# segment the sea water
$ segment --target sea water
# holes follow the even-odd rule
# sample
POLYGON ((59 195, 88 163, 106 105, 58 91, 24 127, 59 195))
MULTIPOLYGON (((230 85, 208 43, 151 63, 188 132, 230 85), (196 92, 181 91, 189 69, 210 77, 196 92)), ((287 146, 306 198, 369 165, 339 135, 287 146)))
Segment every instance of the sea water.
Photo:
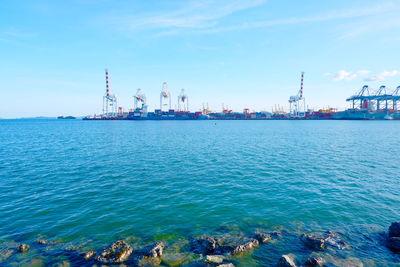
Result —
POLYGON ((11 265, 40 263, 44 265, 67 259, 61 252, 45 253, 32 242, 38 238, 44 238, 60 244, 80 244, 97 249, 119 239, 125 239, 132 243, 143 244, 157 240, 166 240, 168 246, 197 235, 216 235, 223 229, 248 236, 257 229, 282 231, 283 238, 262 246, 246 255, 232 259, 236 266, 268 266, 276 263, 282 254, 293 253, 300 260, 305 260, 311 252, 297 238, 301 233, 328 230, 337 232, 350 248, 323 252, 338 265, 362 263, 366 266, 394 265, 400 258, 384 246, 385 233, 391 222, 400 220, 400 123, 396 121, 103 121, 21 119, 17 120, 0 120, 0 242, 4 243, 0 250, 8 245, 23 242, 32 244, 31 252, 23 256, 14 254, 0 264, 11 265))

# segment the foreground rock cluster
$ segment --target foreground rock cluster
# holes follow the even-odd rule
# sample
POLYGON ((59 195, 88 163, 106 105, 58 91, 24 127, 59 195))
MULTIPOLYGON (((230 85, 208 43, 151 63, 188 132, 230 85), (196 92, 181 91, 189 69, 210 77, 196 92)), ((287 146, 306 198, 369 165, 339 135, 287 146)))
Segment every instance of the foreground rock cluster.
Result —
MULTIPOLYGON (((264 250, 274 248, 276 243, 283 244, 282 240, 296 243, 295 247, 301 247, 297 252, 303 251, 300 257, 292 253, 284 254, 274 261, 276 267, 290 267, 303 266, 307 267, 324 266, 364 266, 359 259, 353 258, 348 262, 337 258, 333 260, 332 252, 347 249, 351 253, 350 246, 336 233, 331 231, 306 233, 270 232, 258 230, 246 236, 242 233, 232 232, 213 235, 192 236, 188 238, 182 238, 179 245, 169 242, 159 241, 143 246, 134 245, 128 240, 118 240, 103 248, 94 250, 87 250, 84 245, 63 245, 63 251, 69 256, 73 266, 183 266, 187 265, 200 266, 234 267, 237 262, 248 253, 254 253, 258 258, 257 248, 265 246, 264 250)), ((31 250, 50 251, 56 247, 60 247, 59 243, 41 238, 30 244, 16 243, 12 246, 0 249, 0 266, 10 258, 30 254, 31 250)), ((393 222, 389 228, 385 244, 392 252, 400 254, 400 222, 393 222)), ((55 265, 52 263, 44 265, 57 266, 71 266, 68 260, 55 265)), ((63 254, 58 249, 56 254, 63 254)))

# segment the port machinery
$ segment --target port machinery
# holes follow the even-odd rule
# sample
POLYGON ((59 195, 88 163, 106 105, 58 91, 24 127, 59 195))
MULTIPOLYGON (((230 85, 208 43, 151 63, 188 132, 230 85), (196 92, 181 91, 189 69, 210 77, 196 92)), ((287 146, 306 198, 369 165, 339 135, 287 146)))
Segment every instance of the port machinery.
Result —
POLYGON ((345 100, 352 103, 352 109, 357 109, 378 110, 376 111, 383 110, 390 110, 397 111, 399 110, 398 103, 400 100, 400 85, 396 88, 390 93, 387 92, 389 91, 385 85, 380 86, 378 90, 374 91, 370 89, 368 85, 364 85, 360 91, 354 95, 345 100))
POLYGON ((134 97, 134 110, 139 109, 143 110, 147 108, 146 101, 146 97, 145 95, 140 88, 138 88, 136 94, 132 97, 134 97))
POLYGON ((103 102, 102 117, 107 118, 109 118, 116 117, 118 113, 117 100, 117 98, 115 94, 110 94, 109 85, 109 79, 108 81, 109 74, 107 69, 105 69, 106 87, 106 91, 103 97, 103 102))
POLYGON ((169 108, 166 110, 170 110, 171 108, 171 95, 168 88, 168 83, 166 82, 165 81, 162 85, 162 89, 160 95, 160 110, 162 111, 164 106, 166 106, 169 108))
POLYGON ((303 95, 303 88, 304 72, 302 72, 301 75, 301 82, 300 89, 297 95, 293 96, 290 96, 289 101, 290 107, 290 111, 289 116, 293 118, 300 118, 305 117, 306 113, 305 99, 303 95))
POLYGON ((180 95, 178 97, 178 109, 179 111, 188 112, 189 110, 188 102, 188 98, 187 94, 186 94, 184 89, 182 89, 180 95))

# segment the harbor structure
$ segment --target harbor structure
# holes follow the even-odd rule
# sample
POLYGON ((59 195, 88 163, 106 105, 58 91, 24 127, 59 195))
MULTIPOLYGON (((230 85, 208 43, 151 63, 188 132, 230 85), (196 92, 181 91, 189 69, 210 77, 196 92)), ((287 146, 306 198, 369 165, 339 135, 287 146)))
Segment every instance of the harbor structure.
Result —
POLYGON ((105 71, 106 91, 103 97, 103 102, 102 117, 107 117, 105 118, 112 117, 116 117, 118 108, 117 105, 117 98, 115 94, 110 94, 109 83, 109 74, 107 68, 105 71))
POLYGON ((188 98, 188 96, 186 94, 184 89, 182 89, 180 95, 178 97, 178 111, 185 111, 185 112, 189 111, 188 98))
POLYGON ((304 72, 302 72, 301 75, 301 80, 300 89, 297 95, 294 96, 290 96, 289 100, 290 110, 289 116, 293 118, 297 118, 304 117, 306 116, 306 112, 305 99, 303 95, 303 88, 304 72))
POLYGON ((176 110, 171 108, 171 94, 168 87, 168 83, 164 82, 161 87, 159 109, 155 109, 154 112, 150 112, 148 108, 146 96, 140 88, 139 88, 134 96, 134 108, 129 110, 129 112, 124 112, 123 108, 117 106, 117 98, 115 94, 110 94, 109 77, 108 71, 106 68, 106 91, 103 97, 103 110, 101 115, 88 116, 83 119, 88 120, 197 120, 203 120, 207 119, 220 120, 265 120, 269 119, 278 120, 327 120, 332 119, 341 120, 359 120, 400 119, 399 103, 400 101, 400 85, 393 90, 389 90, 385 85, 380 86, 378 90, 374 91, 368 85, 364 85, 358 92, 345 100, 351 103, 352 107, 343 111, 337 111, 337 109, 330 107, 316 111, 310 109, 306 110, 304 91, 304 72, 301 73, 300 88, 297 95, 289 97, 289 112, 285 112, 279 105, 272 109, 272 113, 264 111, 256 112, 246 108, 241 112, 235 112, 223 104, 221 112, 215 112, 211 111, 207 102, 207 106, 203 105, 202 111, 194 112, 189 112, 188 96, 185 89, 181 89, 180 93, 177 98, 177 106, 176 110))
POLYGON ((345 100, 352 103, 352 109, 359 109, 378 110, 376 111, 383 110, 389 110, 398 111, 398 102, 400 102, 400 86, 396 87, 390 94, 388 88, 384 85, 380 86, 378 90, 374 91, 370 89, 368 85, 364 85, 360 91, 354 95, 345 100))
POLYGON ((165 81, 162 85, 162 89, 160 95, 160 109, 162 112, 163 108, 163 107, 167 107, 167 110, 170 110, 171 108, 171 95, 168 88, 168 83, 166 82, 165 81))

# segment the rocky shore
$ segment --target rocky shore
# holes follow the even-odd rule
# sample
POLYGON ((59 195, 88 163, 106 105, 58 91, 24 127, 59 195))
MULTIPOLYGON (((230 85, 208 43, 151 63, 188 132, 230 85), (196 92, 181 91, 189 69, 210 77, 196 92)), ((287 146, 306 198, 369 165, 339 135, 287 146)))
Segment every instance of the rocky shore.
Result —
MULTIPOLYGON (((239 231, 220 231, 214 235, 195 235, 173 240, 158 240, 144 244, 131 237, 115 241, 108 245, 98 248, 94 248, 87 242, 77 244, 61 242, 40 237, 32 242, 7 241, 0 243, 0 266, 18 266, 22 265, 49 266, 215 266, 222 267, 245 266, 271 266, 286 267, 305 266, 309 267, 318 266, 377 266, 381 265, 368 260, 363 261, 350 255, 355 253, 356 249, 338 233, 333 231, 293 233, 285 230, 277 231, 269 231, 265 229, 256 229, 246 234, 239 231), (266 255, 271 258, 266 260, 269 264, 259 264, 266 255), (297 251, 289 251, 293 247, 298 247, 297 251), (264 251, 264 254, 257 251, 264 251)), ((384 241, 379 249, 388 250, 395 258, 400 252, 400 222, 395 222, 390 225, 387 233, 382 234, 384 241)))

